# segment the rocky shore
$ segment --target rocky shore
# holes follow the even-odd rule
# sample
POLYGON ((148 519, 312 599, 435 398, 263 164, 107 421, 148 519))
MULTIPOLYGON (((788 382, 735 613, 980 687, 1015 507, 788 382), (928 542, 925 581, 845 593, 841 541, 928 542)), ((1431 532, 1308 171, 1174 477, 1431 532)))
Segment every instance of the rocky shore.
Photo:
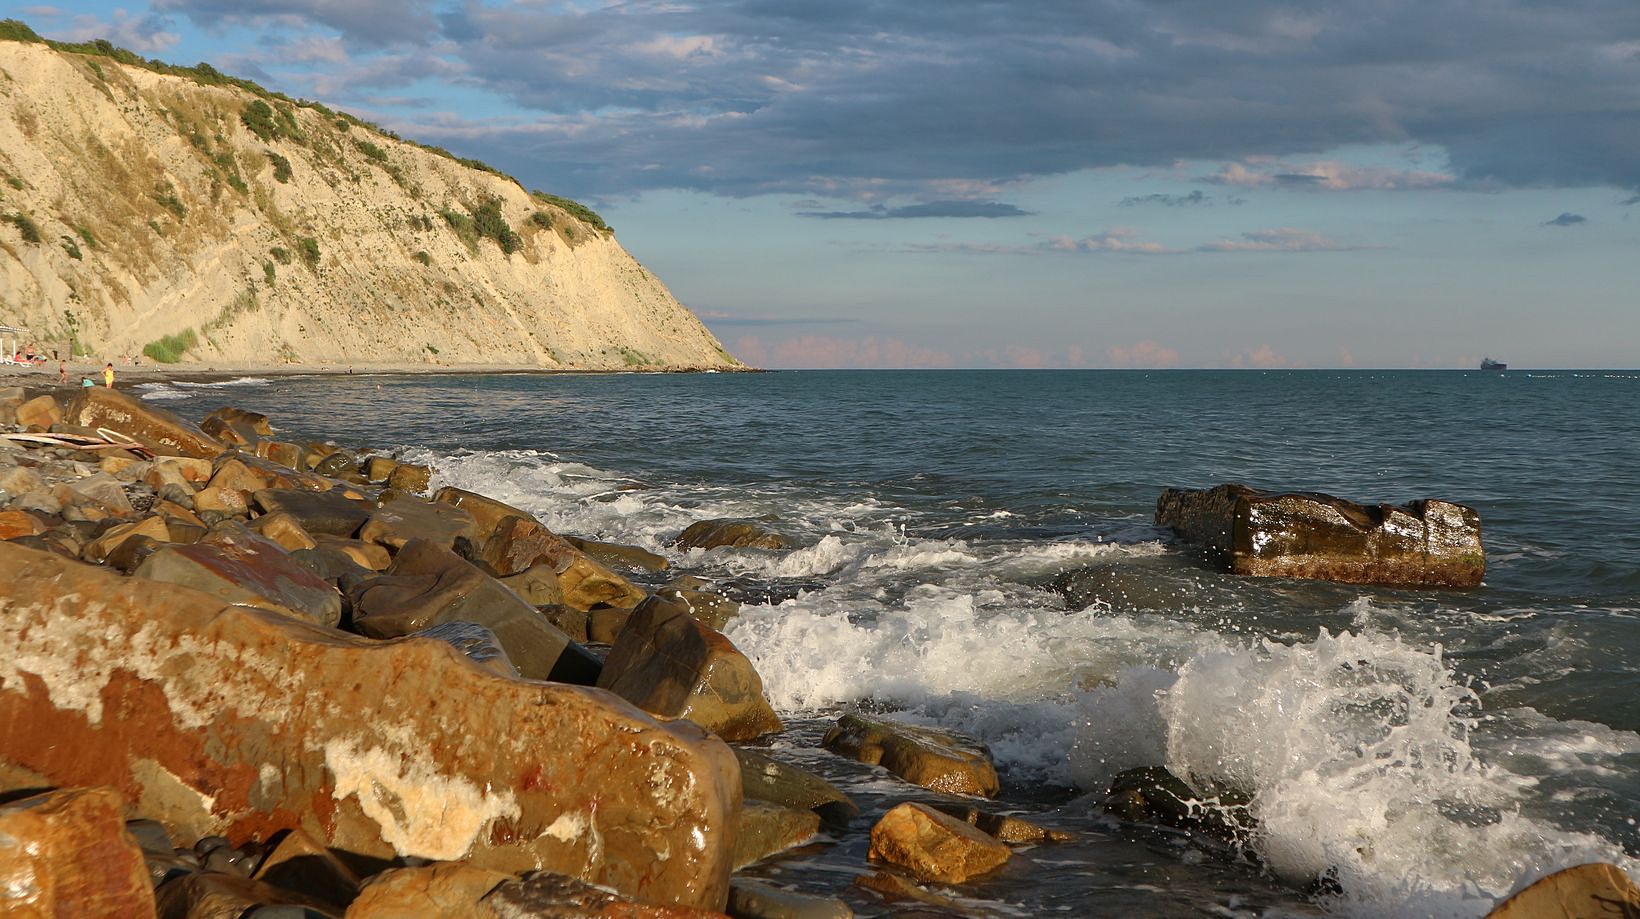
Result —
MULTIPOLYGON (((669 576, 665 557, 550 531, 528 513, 472 491, 432 486, 437 472, 358 445, 289 442, 260 414, 224 407, 194 424, 112 388, 7 389, 0 380, 0 913, 25 915, 405 917, 660 916, 831 917, 853 914, 836 890, 796 890, 736 875, 745 866, 815 840, 870 835, 851 897, 922 915, 972 915, 953 886, 983 881, 1025 849, 1073 840, 1076 835, 997 812, 998 776, 986 747, 964 737, 859 713, 843 715, 820 742, 827 752, 878 768, 906 792, 868 828, 846 793, 757 743, 784 730, 754 667, 719 630, 737 605, 701 578, 669 576)), ((1236 852, 1253 830, 1234 789, 1197 789, 1159 768, 1119 775, 1101 809, 1122 820, 1174 827, 1236 852)), ((1547 879, 1556 903, 1640 901, 1619 871, 1547 879)), ((709 521, 678 534, 684 546, 784 546, 754 521, 709 521)), ((1523 892, 1505 916, 1582 914, 1534 912, 1523 892)))

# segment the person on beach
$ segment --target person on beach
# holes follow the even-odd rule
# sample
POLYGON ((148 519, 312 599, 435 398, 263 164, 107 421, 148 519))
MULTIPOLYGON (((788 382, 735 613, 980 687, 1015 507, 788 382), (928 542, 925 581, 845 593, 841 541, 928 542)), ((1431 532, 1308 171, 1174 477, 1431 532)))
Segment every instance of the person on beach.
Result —
POLYGON ((66 360, 60 360, 59 369, 59 380, 60 384, 66 384, 69 382, 69 378, 66 368, 66 360))
POLYGON ((115 371, 111 362, 105 365, 103 373, 105 387, 112 388, 114 384, 115 371))
POLYGON ((94 388, 94 383, 90 376, 83 376, 81 384, 82 388, 94 388))

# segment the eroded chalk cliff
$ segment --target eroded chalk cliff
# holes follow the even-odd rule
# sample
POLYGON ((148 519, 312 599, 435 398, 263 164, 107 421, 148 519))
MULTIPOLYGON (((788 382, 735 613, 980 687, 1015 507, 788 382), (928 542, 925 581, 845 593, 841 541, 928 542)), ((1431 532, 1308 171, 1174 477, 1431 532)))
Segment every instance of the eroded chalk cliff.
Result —
POLYGON ((148 353, 193 363, 525 365, 547 369, 732 368, 741 366, 663 284, 624 250, 597 216, 568 201, 526 191, 516 181, 437 150, 405 142, 327 108, 263 94, 233 80, 205 80, 26 41, 0 41, 0 324, 28 328, 27 338, 97 356, 148 353))

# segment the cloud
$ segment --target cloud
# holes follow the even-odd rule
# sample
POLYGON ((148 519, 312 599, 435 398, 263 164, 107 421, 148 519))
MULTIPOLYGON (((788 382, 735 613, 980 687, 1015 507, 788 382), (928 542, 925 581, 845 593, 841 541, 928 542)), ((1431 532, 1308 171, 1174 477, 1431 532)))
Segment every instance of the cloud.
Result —
POLYGON ((1239 368, 1276 369, 1301 367, 1302 365, 1279 354, 1267 344, 1263 344, 1256 348, 1245 350, 1231 357, 1230 362, 1231 366, 1239 368))
POLYGON ((1136 231, 1123 227, 1117 227, 1095 235, 1076 239, 1066 236, 1055 237, 1042 244, 1039 248, 1050 251, 1094 253, 1103 252, 1149 255, 1164 255, 1179 254, 1186 250, 1173 249, 1156 243, 1138 240, 1136 231))
POLYGON ((807 335, 769 343, 756 336, 744 336, 736 340, 733 351, 744 361, 753 366, 774 369, 821 369, 866 368, 922 369, 955 367, 957 358, 941 350, 896 339, 871 336, 860 339, 851 339, 807 335))
POLYGON ((1349 251, 1365 247, 1343 244, 1317 232, 1291 228, 1275 228, 1243 233, 1238 238, 1221 240, 1201 245, 1195 251, 1208 252, 1285 252, 1291 253, 1349 251))
POLYGON ((1179 366, 1180 354, 1174 349, 1149 340, 1137 342, 1130 346, 1111 346, 1107 348, 1106 355, 1110 363, 1119 367, 1166 368, 1179 366))
POLYGON ((1481 10, 1468 0, 1439 0, 1386 6, 1378 0, 1343 0, 1300 11, 1279 0, 1049 3, 1021 0, 961 4, 805 3, 789 0, 713 4, 500 2, 404 0, 153 0, 154 9, 220 32, 249 27, 330 29, 348 42, 350 56, 401 46, 463 94, 507 101, 525 113, 516 123, 419 113, 405 131, 430 142, 460 138, 461 151, 571 194, 625 195, 653 188, 690 188, 726 195, 846 193, 864 202, 899 195, 931 201, 949 183, 999 184, 1087 169, 1199 161, 1233 163, 1216 177, 1224 185, 1330 190, 1513 186, 1640 186, 1640 58, 1631 49, 1637 26, 1633 4, 1606 0, 1496 0, 1481 10), (1358 145, 1416 145, 1445 155, 1444 170, 1385 169, 1317 160, 1329 150, 1358 145))
POLYGON ((1620 202, 1621 206, 1631 206, 1636 204, 1640 204, 1640 195, 1634 195, 1620 202))
POLYGON ((1337 161, 1316 161, 1303 165, 1296 165, 1286 162, 1225 164, 1215 175, 1205 177, 1206 181, 1237 187, 1305 189, 1319 191, 1349 191, 1366 190, 1389 191, 1423 190, 1458 186, 1458 177, 1450 173, 1414 169, 1400 170, 1357 166, 1337 161))
POLYGON ((1573 226, 1587 222, 1587 218, 1581 215, 1569 212, 1562 212, 1559 216, 1544 222, 1542 226, 1567 227, 1573 226))
POLYGON ((105 39, 118 46, 149 55, 160 53, 176 45, 181 37, 171 29, 171 24, 166 17, 150 14, 132 16, 123 9, 115 9, 107 20, 91 15, 76 15, 69 28, 42 30, 51 38, 75 42, 105 39))
POLYGON ((864 219, 869 220, 931 218, 994 218, 1027 216, 1031 213, 1011 204, 989 201, 944 200, 897 207, 875 206, 867 210, 847 211, 799 211, 800 216, 828 219, 864 219))
POLYGON ((1141 205, 1154 204, 1172 207, 1178 207, 1192 205, 1205 205, 1213 203, 1212 197, 1199 190, 1194 190, 1187 194, 1183 195, 1156 193, 1147 195, 1126 197, 1118 202, 1119 206, 1130 207, 1141 205))
POLYGON ((830 317, 754 317, 734 316, 721 311, 695 311, 709 326, 725 328, 761 326, 818 325, 833 325, 854 323, 858 321, 852 318, 830 317))

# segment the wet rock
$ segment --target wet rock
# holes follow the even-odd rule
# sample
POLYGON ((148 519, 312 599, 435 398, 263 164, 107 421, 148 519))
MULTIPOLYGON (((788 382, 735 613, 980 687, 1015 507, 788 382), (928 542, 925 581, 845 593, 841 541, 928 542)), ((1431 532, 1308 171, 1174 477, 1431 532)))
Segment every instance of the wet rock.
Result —
POLYGON ((1473 587, 1480 583, 1486 568, 1479 515, 1469 507, 1433 499, 1415 501, 1403 506, 1383 504, 1364 506, 1325 494, 1266 492, 1230 483, 1205 490, 1168 489, 1158 498, 1155 522, 1212 551, 1232 573, 1418 587, 1473 587))
POLYGON ((397 463, 387 478, 388 487, 399 491, 423 495, 429 488, 432 472, 429 466, 407 463, 397 463))
POLYGON ((384 484, 388 481, 394 468, 398 466, 397 461, 390 458, 381 456, 371 456, 363 463, 363 475, 370 483, 384 484))
POLYGON ((889 863, 907 870, 921 880, 959 884, 996 869, 1009 859, 1011 853, 1006 845, 966 823, 922 804, 907 802, 893 807, 870 831, 870 861, 889 863))
POLYGON ((75 395, 63 417, 67 422, 89 428, 110 430, 134 439, 158 454, 211 458, 224 453, 225 447, 197 426, 180 418, 171 412, 143 402, 119 390, 105 387, 83 388, 75 395))
POLYGON ((1155 766, 1127 770, 1114 777, 1105 797, 1105 810, 1114 816, 1134 822, 1156 824, 1201 834, 1228 844, 1245 843, 1254 825, 1245 796, 1222 790, 1204 795, 1163 767, 1155 766))
POLYGON ((160 822, 148 819, 138 819, 126 821, 126 828, 140 848, 151 880, 154 887, 175 876, 199 870, 198 859, 190 852, 176 849, 164 827, 160 822))
POLYGON ((142 850, 126 829, 121 797, 114 789, 98 787, 45 793, 0 805, 0 914, 25 917, 153 917, 156 904, 142 850))
POLYGON ((868 764, 878 765, 914 784, 941 792, 994 797, 1000 788, 988 749, 982 744, 952 732, 846 714, 827 733, 821 742, 828 751, 868 764))
POLYGON ((575 641, 584 642, 589 640, 588 625, 589 614, 585 611, 580 610, 560 604, 547 604, 535 606, 541 615, 575 641))
POLYGON ((281 466, 300 471, 307 468, 306 460, 307 452, 301 445, 287 442, 264 440, 256 443, 254 447, 255 454, 281 466))
POLYGON ((349 451, 337 449, 325 455, 313 467, 313 471, 318 474, 334 478, 343 478, 357 471, 357 458, 349 451))
POLYGON ((286 513, 298 521, 307 532, 316 536, 321 534, 348 537, 354 536, 369 519, 373 509, 363 502, 348 498, 336 492, 312 492, 300 489, 271 488, 255 491, 255 504, 265 513, 286 513))
POLYGON ((668 600, 684 605, 695 618, 714 629, 723 630, 727 623, 739 614, 740 604, 722 593, 708 588, 700 578, 686 577, 673 582, 658 590, 657 594, 668 600))
POLYGON ((616 642, 633 615, 632 609, 612 608, 605 607, 596 609, 586 614, 586 625, 588 640, 596 643, 612 645, 616 642))
POLYGON ((262 515, 249 523, 251 530, 273 541, 286 550, 292 552, 303 549, 311 549, 317 547, 317 542, 293 515, 283 512, 277 512, 262 515))
POLYGON ((214 528, 199 544, 166 546, 152 553, 134 572, 135 577, 185 586, 216 596, 227 602, 245 604, 333 628, 341 617, 341 597, 336 589, 307 570, 276 543, 234 523, 214 528))
POLYGON ((602 890, 577 879, 539 870, 520 878, 504 880, 482 899, 496 919, 723 919, 719 912, 688 907, 655 905, 640 902, 602 890))
POLYGON ((726 912, 735 919, 853 919, 854 912, 841 900, 813 896, 746 879, 737 879, 732 884, 726 912))
POLYGON ((898 919, 964 919, 970 914, 955 900, 924 888, 911 879, 892 871, 878 871, 873 873, 856 876, 854 885, 878 894, 888 901, 916 901, 934 906, 938 910, 898 910, 891 914, 898 919))
POLYGON ((198 491, 193 497, 194 512, 204 522, 209 524, 230 518, 244 519, 250 516, 250 503, 246 492, 235 489, 209 486, 198 491))
POLYGON ((1591 863, 1560 870, 1530 884, 1500 903, 1487 915, 1485 919, 1603 919, 1616 916, 1627 917, 1640 915, 1640 890, 1618 866, 1604 863, 1591 863))
POLYGON ((188 457, 170 457, 157 457, 152 463, 152 469, 174 470, 184 481, 192 485, 204 484, 210 480, 215 471, 214 463, 208 459, 188 457))
POLYGON ((457 506, 443 503, 434 503, 408 495, 399 495, 387 501, 374 511, 359 532, 359 539, 397 549, 414 537, 434 541, 447 548, 470 549, 478 539, 477 524, 470 513, 457 506))
POLYGON ((1002 842, 1020 845, 1032 845, 1053 842, 1072 842, 1077 838, 1075 834, 1043 827, 1021 818, 986 811, 966 805, 947 802, 932 805, 942 812, 977 828, 1002 842))
POLYGON ((253 879, 287 890, 299 891, 337 912, 342 912, 357 897, 360 886, 360 878, 331 851, 305 830, 297 828, 283 834, 253 873, 253 879))
POLYGON ((741 768, 743 795, 745 799, 759 800, 788 807, 812 810, 829 825, 844 826, 859 813, 858 807, 842 792, 825 779, 807 771, 775 759, 757 750, 736 746, 734 751, 741 768))
POLYGON ((485 896, 504 882, 512 879, 512 875, 459 862, 445 862, 425 866, 393 869, 378 874, 368 880, 348 909, 345 919, 424 919, 435 916, 441 919, 496 919, 494 911, 482 902, 485 896))
POLYGON ((135 811, 162 820, 175 838, 262 838, 299 824, 328 847, 370 858, 466 859, 507 872, 544 865, 651 902, 722 906, 741 791, 737 766, 725 745, 685 722, 662 725, 606 692, 560 684, 500 678, 473 667, 448 645, 433 641, 373 642, 240 606, 185 588, 133 578, 0 542, 0 645, 11 650, 0 662, 0 774, 59 784, 108 784, 126 795, 135 811), (485 725, 483 743, 471 742, 475 721, 485 725))
POLYGON ((531 679, 552 679, 553 669, 571 641, 517 595, 447 549, 429 540, 411 540, 399 553, 385 575, 362 582, 349 591, 356 630, 373 638, 401 637, 442 623, 457 621, 477 623, 491 630, 520 674, 531 679))
MULTIPOLYGON (((643 598, 644 592, 624 578, 577 550, 562 538, 552 533, 531 517, 506 516, 497 520, 474 560, 499 577, 513 576, 542 564, 550 567, 557 581, 562 603, 588 611, 599 605, 631 608, 643 598)), ((484 527, 483 521, 479 521, 480 532, 484 527)))
POLYGON ((391 565, 393 556, 384 546, 360 540, 321 534, 315 537, 316 547, 344 555, 357 565, 371 571, 384 571, 391 565))
POLYGON ((735 841, 734 865, 736 870, 766 857, 804 844, 811 840, 819 830, 820 817, 811 810, 794 808, 759 800, 744 800, 735 841))
POLYGON ((609 543, 569 536, 565 536, 566 541, 579 550, 595 560, 613 568, 625 568, 638 571, 656 572, 668 569, 671 562, 664 557, 636 546, 609 543))
POLYGON ((156 892, 159 919, 241 919, 251 910, 258 907, 289 905, 312 909, 324 916, 340 917, 340 912, 326 909, 323 904, 298 892, 286 890, 233 873, 213 871, 176 876, 160 886, 156 892))
POLYGON ((606 660, 598 684, 659 717, 688 719, 729 740, 743 740, 780 730, 782 725, 764 697, 761 679, 751 664, 725 636, 699 623, 680 606, 652 596, 637 606, 606 660))
POLYGON ((494 634, 490 629, 472 622, 453 621, 443 623, 412 633, 413 637, 430 638, 448 643, 469 660, 480 667, 501 676, 518 677, 519 673, 510 660, 494 634))
POLYGON ((220 420, 241 428, 255 436, 262 437, 271 437, 274 433, 269 420, 264 414, 232 407, 223 407, 213 411, 204 417, 204 421, 220 420))
POLYGON ((789 543, 781 535, 754 521, 729 519, 716 519, 696 522, 685 529, 673 542, 674 546, 684 549, 708 549, 720 547, 769 549, 774 550, 789 548, 789 543))

